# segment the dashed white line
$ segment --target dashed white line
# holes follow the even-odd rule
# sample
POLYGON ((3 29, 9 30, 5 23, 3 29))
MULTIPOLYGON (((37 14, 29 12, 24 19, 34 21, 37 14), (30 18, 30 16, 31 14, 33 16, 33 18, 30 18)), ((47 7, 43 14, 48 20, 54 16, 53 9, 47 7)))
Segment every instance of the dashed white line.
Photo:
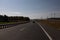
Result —
POLYGON ((50 40, 52 40, 52 38, 46 31, 40 24, 36 22, 41 28, 48 37, 50 40))
POLYGON ((22 31, 26 28, 25 27, 21 29, 19 30, 22 31))

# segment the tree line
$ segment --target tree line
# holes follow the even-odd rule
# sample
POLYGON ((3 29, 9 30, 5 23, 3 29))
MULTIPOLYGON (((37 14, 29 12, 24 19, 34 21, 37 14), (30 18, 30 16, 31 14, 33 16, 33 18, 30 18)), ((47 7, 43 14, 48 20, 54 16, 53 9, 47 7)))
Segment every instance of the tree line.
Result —
POLYGON ((17 16, 10 16, 4 15, 0 15, 0 22, 14 22, 25 21, 30 21, 30 18, 29 17, 17 16))

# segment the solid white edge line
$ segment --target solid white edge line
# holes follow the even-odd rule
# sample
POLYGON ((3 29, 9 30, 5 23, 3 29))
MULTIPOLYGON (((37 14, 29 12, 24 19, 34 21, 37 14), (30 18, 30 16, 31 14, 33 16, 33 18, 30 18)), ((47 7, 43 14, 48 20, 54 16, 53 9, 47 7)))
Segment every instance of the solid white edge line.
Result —
POLYGON ((36 22, 41 28, 43 30, 50 40, 52 40, 51 36, 47 33, 45 29, 38 23, 36 22))

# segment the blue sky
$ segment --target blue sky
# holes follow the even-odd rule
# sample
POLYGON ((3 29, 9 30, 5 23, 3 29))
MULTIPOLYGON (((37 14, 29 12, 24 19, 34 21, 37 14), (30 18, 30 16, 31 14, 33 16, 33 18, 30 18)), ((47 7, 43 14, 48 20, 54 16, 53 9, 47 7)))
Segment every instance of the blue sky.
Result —
POLYGON ((9 16, 27 16, 31 18, 31 19, 38 18, 36 19, 43 17, 41 18, 45 18, 48 17, 46 16, 51 17, 51 13, 53 17, 54 12, 56 15, 56 17, 60 17, 60 0, 0 0, 0 14, 3 15, 5 14, 9 16))

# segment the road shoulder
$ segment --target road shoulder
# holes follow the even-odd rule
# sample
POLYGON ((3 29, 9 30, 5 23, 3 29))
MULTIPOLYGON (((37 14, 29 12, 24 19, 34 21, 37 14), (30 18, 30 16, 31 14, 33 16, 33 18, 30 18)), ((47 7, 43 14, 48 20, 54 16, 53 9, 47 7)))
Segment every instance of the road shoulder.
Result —
POLYGON ((60 31, 55 29, 51 27, 46 26, 48 25, 42 25, 44 24, 39 23, 47 32, 53 39, 54 40, 60 40, 59 36, 60 38, 60 31))

